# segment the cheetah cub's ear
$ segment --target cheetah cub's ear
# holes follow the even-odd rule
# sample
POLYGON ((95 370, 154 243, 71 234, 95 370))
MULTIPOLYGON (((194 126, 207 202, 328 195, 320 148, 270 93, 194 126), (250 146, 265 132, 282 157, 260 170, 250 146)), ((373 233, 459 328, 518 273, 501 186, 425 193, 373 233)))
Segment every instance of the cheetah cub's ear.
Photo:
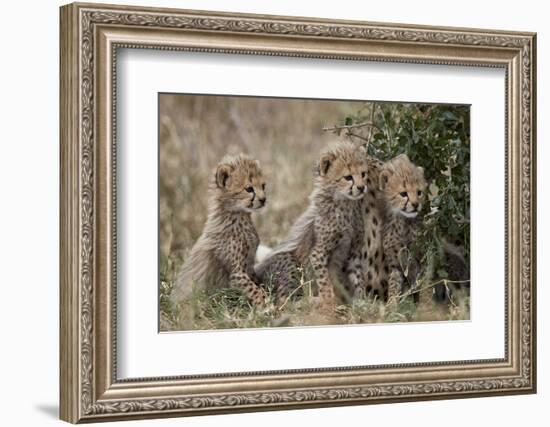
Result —
POLYGON ((318 171, 320 176, 324 176, 327 174, 330 167, 334 161, 336 157, 335 157, 334 153, 324 153, 321 157, 319 161, 318 167, 318 171))
POLYGON ((216 170, 216 183, 219 188, 225 188, 227 184, 227 180, 229 179, 230 175, 233 170, 231 166, 226 164, 219 164, 216 170))
POLYGON ((380 190, 384 190, 389 181, 389 179, 392 174, 391 170, 385 169, 381 171, 379 177, 379 188, 380 190))
MULTIPOLYGON (((395 169, 396 168, 403 164, 407 164, 411 163, 409 157, 404 153, 398 155, 392 159, 388 161, 386 168, 380 172, 379 179, 379 189, 384 190, 387 184, 395 169)), ((423 174, 423 169, 419 167, 419 168, 423 174)))

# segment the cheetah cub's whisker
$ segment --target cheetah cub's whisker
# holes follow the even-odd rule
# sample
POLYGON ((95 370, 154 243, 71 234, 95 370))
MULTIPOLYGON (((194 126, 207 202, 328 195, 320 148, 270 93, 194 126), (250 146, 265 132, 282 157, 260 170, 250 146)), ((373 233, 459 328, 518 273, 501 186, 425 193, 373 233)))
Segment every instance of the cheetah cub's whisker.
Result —
POLYGON ((252 303, 259 304, 264 303, 265 295, 253 268, 256 251, 259 243, 258 235, 251 219, 251 213, 262 208, 266 204, 265 182, 259 162, 242 154, 238 156, 227 156, 223 158, 212 175, 212 179, 209 189, 208 216, 202 233, 193 247, 178 276, 173 296, 176 301, 182 302, 190 299, 194 289, 205 289, 220 288, 228 286, 242 290, 252 303))
POLYGON ((329 148, 322 153, 315 168, 315 183, 308 208, 293 225, 287 238, 256 267, 256 272, 263 282, 271 284, 279 301, 296 290, 304 278, 304 274, 312 275, 322 303, 326 308, 335 304, 335 282, 332 276, 336 275, 344 295, 350 295, 357 287, 362 286, 363 276, 361 262, 347 262, 360 256, 363 240, 363 221, 360 209, 360 202, 367 190, 366 186, 367 172, 366 152, 364 148, 349 141, 343 141, 329 148))

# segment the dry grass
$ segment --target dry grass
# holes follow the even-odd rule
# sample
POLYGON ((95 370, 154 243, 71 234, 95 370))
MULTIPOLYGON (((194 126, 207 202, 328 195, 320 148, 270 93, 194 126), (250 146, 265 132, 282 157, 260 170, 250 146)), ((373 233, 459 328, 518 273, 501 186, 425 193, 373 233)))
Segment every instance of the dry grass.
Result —
POLYGON ((412 298, 407 298, 392 307, 374 298, 352 300, 349 304, 338 305, 332 314, 328 315, 317 310, 319 299, 310 292, 297 299, 289 299, 283 307, 278 309, 270 295, 267 303, 261 307, 253 307, 239 291, 228 288, 196 293, 189 302, 181 306, 175 305, 168 297, 173 281, 163 281, 164 292, 161 292, 161 331, 224 329, 272 327, 289 327, 351 324, 462 320, 469 318, 469 296, 455 294, 452 304, 446 305, 436 303, 430 298, 426 298, 418 303, 413 302, 412 298))
POLYGON ((213 168, 225 154, 247 153, 261 162, 267 179, 268 204, 263 211, 253 217, 263 245, 274 246, 284 238, 293 222, 306 207, 313 182, 312 169, 320 151, 335 136, 322 131, 323 127, 340 123, 345 116, 358 110, 362 106, 359 102, 320 101, 179 95, 160 95, 160 264, 161 287, 160 292, 161 330, 291 326, 399 321, 442 320, 469 318, 468 301, 457 307, 434 306, 430 303, 418 306, 404 300, 395 310, 389 310, 381 302, 365 300, 339 306, 331 319, 314 311, 315 297, 307 296, 298 301, 289 301, 281 312, 271 303, 260 309, 251 307, 236 291, 225 289, 209 294, 196 294, 191 303, 193 310, 174 306, 169 297, 177 271, 201 232, 206 218, 207 188, 213 168), (195 313, 190 319, 188 313, 195 313))

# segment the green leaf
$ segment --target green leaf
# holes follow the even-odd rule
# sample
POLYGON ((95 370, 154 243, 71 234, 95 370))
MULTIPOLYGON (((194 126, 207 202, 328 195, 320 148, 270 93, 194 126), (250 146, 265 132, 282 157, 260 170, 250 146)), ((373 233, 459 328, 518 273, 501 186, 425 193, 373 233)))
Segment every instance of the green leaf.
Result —
POLYGON ((446 270, 442 268, 441 268, 437 270, 437 273, 438 277, 443 279, 448 277, 448 274, 446 270))
POLYGON ((457 121, 458 120, 456 115, 452 112, 450 111, 446 111, 442 113, 443 118, 447 120, 457 121))

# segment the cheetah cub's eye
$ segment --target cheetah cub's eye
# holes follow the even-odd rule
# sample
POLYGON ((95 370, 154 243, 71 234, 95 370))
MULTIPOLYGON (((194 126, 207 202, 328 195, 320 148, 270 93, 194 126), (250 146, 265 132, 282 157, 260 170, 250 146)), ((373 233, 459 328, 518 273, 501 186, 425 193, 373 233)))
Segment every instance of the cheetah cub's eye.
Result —
POLYGON ((407 197, 408 193, 407 195, 407 192, 403 191, 405 192, 400 192, 400 196, 403 197, 407 197))
POLYGON ((347 181, 350 181, 354 178, 350 175, 348 175, 344 177, 347 181))
POLYGON ((250 193, 253 193, 254 191, 253 187, 251 186, 249 186, 245 188, 246 191, 250 193))

